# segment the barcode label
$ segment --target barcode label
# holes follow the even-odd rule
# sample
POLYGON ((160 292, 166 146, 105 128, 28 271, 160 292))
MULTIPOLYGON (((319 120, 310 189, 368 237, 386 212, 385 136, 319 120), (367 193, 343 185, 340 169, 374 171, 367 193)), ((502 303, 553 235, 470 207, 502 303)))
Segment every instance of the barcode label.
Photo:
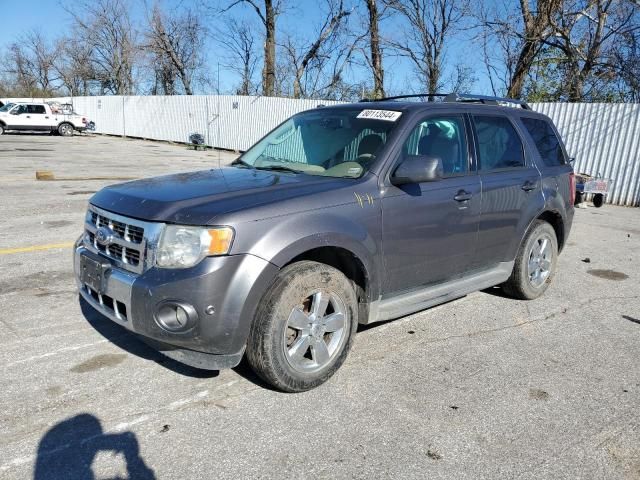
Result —
POLYGON ((401 116, 402 112, 383 110, 376 110, 366 109, 358 114, 357 118, 368 119, 375 119, 394 122, 401 116))

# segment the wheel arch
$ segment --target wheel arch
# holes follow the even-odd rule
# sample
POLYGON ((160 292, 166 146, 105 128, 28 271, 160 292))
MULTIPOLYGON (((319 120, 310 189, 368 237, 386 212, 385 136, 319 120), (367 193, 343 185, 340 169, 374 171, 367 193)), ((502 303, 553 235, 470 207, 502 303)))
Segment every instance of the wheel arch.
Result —
POLYGON ((368 306, 371 300, 370 276, 364 263, 357 255, 348 249, 336 246, 319 246, 305 251, 290 259, 285 266, 294 263, 305 260, 313 261, 328 265, 342 272, 353 285, 355 290, 359 308, 359 317, 362 322, 368 316, 368 306))
POLYGON ((562 216, 559 212, 552 210, 546 210, 538 215, 535 220, 541 220, 546 222, 550 224, 553 228, 555 232, 558 243, 558 251, 561 252, 564 246, 565 242, 565 228, 564 221, 562 216))

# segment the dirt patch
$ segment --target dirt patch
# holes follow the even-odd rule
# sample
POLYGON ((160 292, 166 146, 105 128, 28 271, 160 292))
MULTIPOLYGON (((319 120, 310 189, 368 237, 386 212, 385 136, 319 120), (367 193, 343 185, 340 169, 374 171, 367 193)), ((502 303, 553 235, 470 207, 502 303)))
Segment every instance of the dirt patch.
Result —
POLYGON ((52 396, 57 396, 61 394, 62 392, 62 387, 57 385, 56 386, 48 387, 46 390, 47 395, 52 396))
POLYGON ((428 449, 427 454, 427 456, 433 460, 440 460, 443 458, 441 454, 435 450, 431 449, 428 449))
POLYGON ((547 392, 543 390, 539 389, 531 389, 530 388, 529 393, 530 398, 537 400, 547 400, 550 398, 550 394, 547 392))
POLYGON ((102 354, 94 357, 71 368, 70 371, 76 373, 87 373, 107 367, 113 367, 123 362, 126 358, 128 354, 102 354))
POLYGON ((88 195, 96 193, 96 191, 94 190, 87 190, 83 191, 78 191, 68 192, 67 195, 88 195))
POLYGON ((617 281, 621 281, 627 279, 628 275, 624 274, 624 273, 606 269, 591 269, 586 271, 589 274, 601 278, 609 280, 617 281))
POLYGON ((50 287, 59 283, 68 283, 75 286, 74 279, 74 275, 72 271, 60 271, 42 272, 42 271, 22 276, 15 276, 10 280, 0 281, 0 294, 4 294, 21 291, 30 291, 37 290, 37 293, 47 292, 50 287))

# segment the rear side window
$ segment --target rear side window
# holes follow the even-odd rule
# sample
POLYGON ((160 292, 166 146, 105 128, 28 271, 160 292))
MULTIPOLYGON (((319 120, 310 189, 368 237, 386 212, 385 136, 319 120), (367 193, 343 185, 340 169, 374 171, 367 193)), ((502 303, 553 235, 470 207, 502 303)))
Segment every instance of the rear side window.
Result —
POLYGON ((546 166, 558 166, 566 164, 566 160, 558 138, 550 124, 546 121, 538 119, 528 118, 521 118, 522 122, 534 141, 541 157, 546 166))
POLYGON ((506 117, 496 116, 474 116, 474 127, 477 134, 479 163, 480 171, 487 171, 503 169, 524 167, 525 163, 522 143, 520 138, 512 124, 506 117))
POLYGON ((38 114, 45 114, 45 107, 42 105, 28 105, 27 108, 27 113, 38 114))

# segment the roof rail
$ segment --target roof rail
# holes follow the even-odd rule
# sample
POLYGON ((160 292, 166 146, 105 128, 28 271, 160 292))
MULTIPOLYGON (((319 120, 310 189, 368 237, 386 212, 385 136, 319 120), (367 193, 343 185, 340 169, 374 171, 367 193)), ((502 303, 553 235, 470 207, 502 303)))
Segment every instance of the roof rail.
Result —
POLYGON ((479 103, 493 105, 498 105, 502 103, 517 105, 524 109, 529 110, 531 109, 527 102, 522 100, 501 97, 481 95, 469 94, 452 93, 444 97, 443 102, 462 102, 479 103))
POLYGON ((532 109, 525 101, 516 99, 482 95, 455 93, 456 92, 447 94, 437 93, 426 93, 394 96, 381 98, 382 99, 370 99, 362 98, 361 102, 387 101, 403 99, 418 98, 441 98, 443 102, 460 102, 479 103, 489 105, 511 104, 519 106, 524 109, 528 110, 532 109))
POLYGON ((387 101, 393 100, 415 98, 425 98, 440 97, 444 98, 450 94, 434 93, 422 93, 420 94, 413 94, 393 96, 389 97, 385 97, 378 99, 363 98, 359 101, 364 102, 387 101))

